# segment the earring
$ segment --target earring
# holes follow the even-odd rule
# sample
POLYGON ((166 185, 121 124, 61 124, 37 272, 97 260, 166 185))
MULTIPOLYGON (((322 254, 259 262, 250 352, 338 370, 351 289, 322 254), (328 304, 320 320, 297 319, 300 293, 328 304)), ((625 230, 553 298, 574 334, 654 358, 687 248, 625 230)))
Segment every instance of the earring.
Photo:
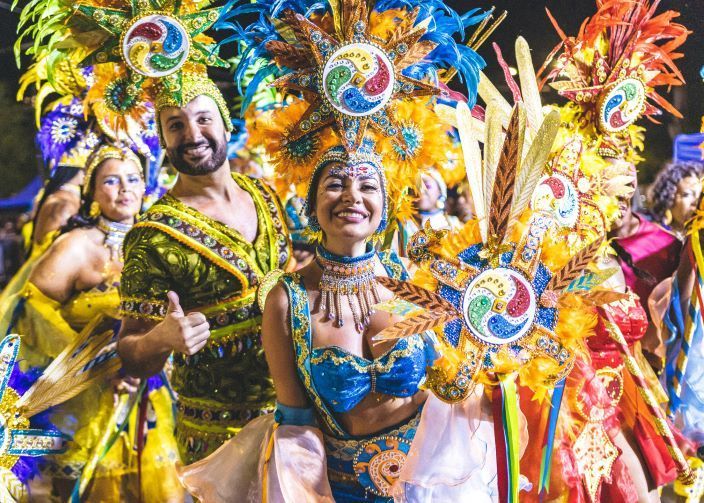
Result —
POLYGON ((670 225, 672 221, 672 213, 669 209, 665 211, 664 217, 664 221, 665 225, 670 225))
POLYGON ((308 218, 308 225, 310 229, 314 232, 317 232, 321 230, 317 217, 317 216, 311 214, 308 218))
POLYGON ((89 215, 92 218, 96 218, 100 216, 101 212, 99 204, 95 201, 94 201, 90 204, 89 215))

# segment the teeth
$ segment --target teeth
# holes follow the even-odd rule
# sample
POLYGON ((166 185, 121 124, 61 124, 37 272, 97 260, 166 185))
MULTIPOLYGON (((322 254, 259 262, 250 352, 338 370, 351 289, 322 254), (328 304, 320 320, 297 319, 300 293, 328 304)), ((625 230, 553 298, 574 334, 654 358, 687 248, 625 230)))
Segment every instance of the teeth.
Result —
POLYGON ((355 212, 342 212, 338 213, 338 216, 345 217, 349 216, 356 217, 363 217, 363 215, 359 213, 355 212))

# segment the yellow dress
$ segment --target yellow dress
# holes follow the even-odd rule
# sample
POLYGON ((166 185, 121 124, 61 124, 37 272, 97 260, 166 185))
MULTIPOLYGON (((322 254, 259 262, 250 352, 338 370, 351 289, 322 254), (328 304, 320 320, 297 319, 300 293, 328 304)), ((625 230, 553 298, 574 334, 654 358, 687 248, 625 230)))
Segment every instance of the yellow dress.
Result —
MULTIPOLYGON (((111 383, 106 382, 101 385, 91 387, 69 401, 57 407, 50 418, 55 427, 74 438, 66 453, 49 458, 46 473, 53 479, 67 479, 63 485, 70 484, 82 475, 92 481, 85 489, 82 501, 110 502, 137 501, 139 497, 137 438, 139 405, 129 406, 138 400, 122 394, 117 406, 111 383), (128 412, 129 416, 124 430, 105 454, 107 440, 116 429, 116 425, 124 422, 128 412)), ((117 319, 119 296, 116 286, 101 286, 78 294, 63 305, 47 297, 33 283, 27 283, 19 295, 25 304, 12 332, 22 334, 21 368, 44 367, 78 336, 79 332, 98 317, 108 317, 117 319)), ((183 501, 183 491, 176 475, 176 466, 179 461, 178 452, 173 434, 174 424, 172 401, 168 388, 162 381, 151 379, 148 386, 148 401, 146 412, 146 442, 141 457, 141 501, 149 502, 183 501)))
MULTIPOLYGON (((41 243, 33 247, 31 254, 7 284, 0 295, 0 336, 6 335, 11 322, 12 318, 17 302, 21 297, 17 294, 25 288, 28 279, 34 267, 47 250, 59 235, 60 231, 54 231, 45 236, 41 243)), ((29 236, 31 240, 31 221, 23 227, 22 233, 25 235, 25 230, 28 226, 30 230, 29 236)), ((24 244, 26 249, 27 243, 24 244)))

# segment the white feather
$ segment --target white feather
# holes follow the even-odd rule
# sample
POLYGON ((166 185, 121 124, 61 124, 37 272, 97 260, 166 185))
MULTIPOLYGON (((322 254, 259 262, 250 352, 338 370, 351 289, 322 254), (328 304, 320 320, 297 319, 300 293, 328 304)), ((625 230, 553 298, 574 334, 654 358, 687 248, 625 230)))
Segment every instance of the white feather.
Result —
POLYGON ((473 201, 476 217, 479 222, 480 233, 484 243, 487 239, 488 227, 487 222, 483 187, 482 166, 482 158, 477 135, 472 122, 477 122, 471 117, 471 112, 466 103, 459 102, 456 109, 456 121, 462 147, 468 183, 473 201))

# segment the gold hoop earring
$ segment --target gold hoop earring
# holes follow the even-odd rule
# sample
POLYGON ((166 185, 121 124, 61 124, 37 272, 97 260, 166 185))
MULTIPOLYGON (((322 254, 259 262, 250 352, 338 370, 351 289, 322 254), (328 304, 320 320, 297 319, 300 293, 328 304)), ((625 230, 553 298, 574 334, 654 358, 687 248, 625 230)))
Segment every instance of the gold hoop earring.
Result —
POLYGON ((95 201, 94 201, 90 204, 89 215, 92 218, 96 218, 100 216, 101 212, 100 205, 95 201))
POLYGON ((665 211, 664 217, 664 221, 665 225, 670 225, 672 221, 672 213, 669 209, 665 211))

